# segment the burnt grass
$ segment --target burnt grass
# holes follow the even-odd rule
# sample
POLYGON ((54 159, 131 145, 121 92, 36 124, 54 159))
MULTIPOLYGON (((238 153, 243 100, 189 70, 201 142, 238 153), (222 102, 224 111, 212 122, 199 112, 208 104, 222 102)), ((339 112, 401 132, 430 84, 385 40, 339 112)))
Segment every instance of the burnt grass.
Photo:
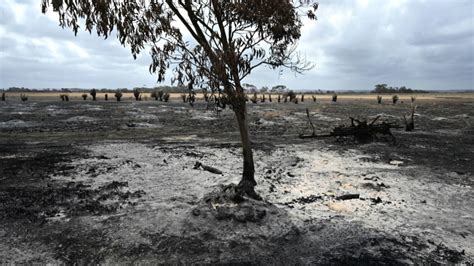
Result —
MULTIPOLYGON (((216 148, 239 148, 239 136, 232 112, 223 111, 218 119, 190 119, 196 115, 216 116, 205 111, 205 104, 199 101, 193 108, 176 100, 169 103, 151 101, 135 102, 81 102, 33 101, 26 102, 0 102, 0 229, 0 241, 12 242, 1 247, 34 252, 25 258, 13 252, 0 253, 0 262, 94 264, 120 261, 127 262, 262 264, 412 264, 436 264, 470 262, 462 250, 455 250, 441 243, 428 243, 417 236, 392 236, 337 217, 327 220, 307 220, 303 226, 288 229, 282 234, 262 235, 225 241, 209 229, 189 235, 142 231, 134 233, 148 242, 126 247, 111 236, 121 230, 121 223, 129 210, 133 210, 145 193, 139 189, 131 189, 128 183, 113 181, 97 187, 82 181, 65 181, 53 178, 58 175, 67 176, 76 171, 69 162, 92 157, 82 146, 108 142, 132 142, 149 144, 172 150, 184 140, 163 140, 169 137, 196 135, 198 139, 213 139, 190 144, 216 148)), ((458 99, 418 100, 415 121, 415 131, 392 130, 397 142, 393 144, 383 138, 371 144, 361 144, 348 139, 337 140, 330 138, 303 140, 297 134, 310 132, 304 110, 309 107, 317 131, 321 134, 327 133, 336 126, 350 123, 349 116, 363 119, 385 113, 384 119, 402 124, 401 115, 409 111, 409 103, 377 105, 375 95, 373 100, 340 98, 337 103, 322 102, 249 104, 249 124, 254 149, 269 153, 279 145, 300 144, 317 141, 332 150, 341 151, 356 149, 371 156, 373 160, 385 162, 400 160, 406 165, 420 166, 456 173, 454 177, 434 181, 442 183, 473 186, 474 159, 474 102, 458 99)), ((297 198, 293 203, 307 204, 321 200, 319 195, 297 198)), ((89 168, 87 174, 93 179, 95 175, 114 170, 89 168)), ((217 221, 218 229, 234 230, 231 225, 217 221)), ((192 164, 202 155, 191 152, 186 156, 193 158, 192 164)))

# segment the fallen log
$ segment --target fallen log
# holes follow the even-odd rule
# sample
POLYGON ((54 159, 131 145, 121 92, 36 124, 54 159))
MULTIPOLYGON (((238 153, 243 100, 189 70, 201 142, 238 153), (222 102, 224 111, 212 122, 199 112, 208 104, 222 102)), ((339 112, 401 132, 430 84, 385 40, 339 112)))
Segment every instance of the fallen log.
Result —
POLYGON ((343 195, 336 197, 336 200, 346 200, 359 199, 360 195, 358 194, 347 194, 343 195))
POLYGON ((193 168, 194 169, 201 169, 209 172, 214 174, 218 174, 220 175, 224 173, 220 170, 216 168, 209 166, 204 165, 200 162, 196 162, 193 168))
POLYGON ((317 138, 334 137, 338 138, 343 137, 348 137, 352 136, 356 141, 364 143, 371 141, 379 135, 387 135, 391 137, 394 143, 395 142, 395 138, 391 132, 391 128, 403 128, 397 124, 393 122, 388 122, 384 121, 380 123, 376 124, 376 122, 380 117, 379 115, 369 123, 366 121, 361 121, 351 117, 350 116, 351 124, 349 127, 344 125, 336 127, 328 134, 322 135, 317 135, 314 128, 313 124, 310 118, 309 112, 307 109, 307 117, 311 126, 313 131, 311 135, 306 135, 300 134, 299 137, 303 139, 310 138, 317 138))

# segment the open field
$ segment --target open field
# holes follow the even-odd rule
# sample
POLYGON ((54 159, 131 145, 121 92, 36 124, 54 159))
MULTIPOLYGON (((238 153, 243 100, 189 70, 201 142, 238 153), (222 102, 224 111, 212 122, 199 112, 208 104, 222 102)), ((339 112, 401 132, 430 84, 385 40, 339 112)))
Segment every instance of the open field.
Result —
POLYGON ((402 124, 401 115, 409 112, 411 95, 400 95, 400 104, 391 105, 391 96, 386 95, 382 105, 376 104, 376 95, 339 95, 337 103, 330 103, 330 95, 319 95, 316 104, 308 96, 304 103, 267 103, 249 104, 249 127, 255 151, 257 190, 264 200, 259 204, 267 210, 263 218, 255 222, 243 222, 239 217, 215 216, 215 212, 232 206, 206 205, 205 196, 222 185, 238 182, 242 169, 239 135, 233 113, 230 109, 223 110, 219 118, 199 100, 193 108, 179 99, 179 94, 174 94, 170 103, 131 100, 132 95, 124 95, 124 102, 115 102, 111 93, 107 103, 99 92, 97 102, 80 100, 81 93, 74 94, 70 102, 61 102, 58 94, 27 93, 30 100, 22 103, 16 95, 8 93, 6 102, 0 102, 0 263, 173 263, 291 264, 421 264, 474 263, 474 94, 419 94, 416 101, 415 131, 392 130, 397 142, 393 144, 383 138, 376 142, 361 144, 348 140, 297 138, 300 133, 310 133, 305 111, 308 107, 318 133, 325 134, 338 125, 350 123, 349 116, 361 119, 377 117, 402 124), (215 174, 193 167, 197 161, 220 169, 223 174, 215 174), (339 196, 358 194, 358 198, 343 200, 339 196))
MULTIPOLYGON (((451 100, 457 100, 461 99, 469 101, 469 100, 474 101, 474 92, 470 92, 468 93, 445 93, 403 94, 397 94, 401 101, 410 102, 412 96, 415 96, 419 100, 428 101, 451 100)), ((55 92, 30 92, 24 93, 28 96, 30 101, 51 101, 60 100, 60 95, 63 93, 55 92)), ((338 101, 365 100, 371 100, 376 101, 377 94, 338 94, 338 101)), ((315 95, 318 100, 327 101, 331 101, 332 94, 305 94, 305 101, 312 101, 311 95, 315 95)), ((89 101, 91 97, 88 92, 74 92, 72 93, 68 93, 70 100, 79 101, 83 101, 82 94, 87 93, 89 101)), ((20 93, 12 93, 10 92, 6 94, 8 101, 20 101, 20 93)), ((123 93, 122 101, 135 101, 133 93, 129 92, 130 93, 123 93)), ((173 100, 181 101, 181 93, 171 93, 170 99, 173 100)), ((392 94, 382 94, 384 101, 388 103, 391 102, 392 94)), ((106 93, 97 92, 97 101, 103 101, 106 93)), ((107 93, 108 95, 109 101, 115 101, 114 93, 107 93)), ((149 93, 143 93, 143 100, 146 98, 151 101, 152 100, 149 93)), ((196 96, 197 99, 203 99, 202 93, 198 93, 196 96)), ((273 100, 276 101, 277 94, 272 94, 273 100)), ((258 94, 259 98, 263 94, 258 94)), ((249 97, 253 96, 249 93, 249 97)), ((296 94, 301 95, 301 92, 296 94)))

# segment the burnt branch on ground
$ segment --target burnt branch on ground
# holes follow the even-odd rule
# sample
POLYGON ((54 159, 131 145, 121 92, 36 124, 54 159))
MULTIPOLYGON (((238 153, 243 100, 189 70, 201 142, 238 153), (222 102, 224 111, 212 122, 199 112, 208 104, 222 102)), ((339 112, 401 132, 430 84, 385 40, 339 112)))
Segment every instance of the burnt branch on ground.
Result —
POLYGON ((389 136, 394 143, 396 141, 390 129, 397 128, 402 128, 394 122, 383 121, 380 123, 376 123, 380 116, 378 116, 369 123, 365 120, 360 120, 350 117, 351 123, 349 126, 343 125, 334 128, 329 134, 323 135, 317 135, 314 128, 313 124, 310 118, 309 112, 307 109, 307 117, 312 128, 312 135, 306 135, 300 134, 299 137, 304 139, 307 138, 317 138, 334 137, 339 139, 341 138, 352 137, 354 141, 361 143, 367 143, 378 139, 378 136, 381 135, 389 136))

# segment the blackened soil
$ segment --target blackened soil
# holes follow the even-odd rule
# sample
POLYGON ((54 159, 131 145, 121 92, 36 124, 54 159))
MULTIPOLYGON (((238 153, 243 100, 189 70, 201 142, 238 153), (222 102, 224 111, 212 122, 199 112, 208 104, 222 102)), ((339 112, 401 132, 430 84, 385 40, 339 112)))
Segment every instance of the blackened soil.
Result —
MULTIPOLYGON (((124 262, 129 263, 217 263, 240 264, 362 264, 374 265, 387 264, 436 264, 473 262, 462 250, 457 250, 435 241, 427 242, 419 236, 388 234, 337 217, 327 220, 308 220, 303 224, 291 225, 290 218, 283 208, 276 214, 268 213, 265 221, 258 225, 227 220, 218 222, 189 214, 190 234, 147 231, 129 232, 124 224, 137 222, 143 217, 148 217, 145 210, 133 209, 145 194, 141 189, 130 189, 128 183, 114 181, 94 187, 90 182, 57 180, 53 176, 66 176, 77 172, 71 162, 92 156, 81 147, 108 142, 140 142, 167 149, 170 153, 184 143, 215 148, 239 148, 239 136, 232 112, 225 109, 218 120, 212 112, 206 112, 204 103, 197 103, 193 109, 182 103, 132 102, 45 102, 3 102, 0 106, 0 254, 0 263, 62 263, 87 264, 124 262)), ((402 161, 403 165, 420 166, 455 173, 449 178, 432 177, 436 183, 472 186, 474 169, 474 111, 472 102, 465 100, 429 100, 417 102, 418 106, 414 132, 393 131, 398 143, 394 145, 384 140, 364 145, 348 140, 337 142, 333 139, 301 140, 297 134, 309 132, 305 112, 308 107, 319 134, 326 134, 335 126, 350 123, 349 116, 364 119, 382 114, 383 120, 401 123, 401 114, 408 113, 409 104, 377 105, 374 96, 374 101, 341 99, 338 103, 266 104, 249 105, 249 123, 254 149, 269 153, 280 146, 316 141, 330 149, 343 152, 349 149, 357 149, 369 155, 372 159, 385 162, 402 161)), ((293 203, 310 204, 321 200, 318 195, 297 198, 293 203)), ((186 155, 194 161, 204 156, 193 151, 186 155)), ((97 170, 90 167, 87 174, 92 180, 97 170)))

